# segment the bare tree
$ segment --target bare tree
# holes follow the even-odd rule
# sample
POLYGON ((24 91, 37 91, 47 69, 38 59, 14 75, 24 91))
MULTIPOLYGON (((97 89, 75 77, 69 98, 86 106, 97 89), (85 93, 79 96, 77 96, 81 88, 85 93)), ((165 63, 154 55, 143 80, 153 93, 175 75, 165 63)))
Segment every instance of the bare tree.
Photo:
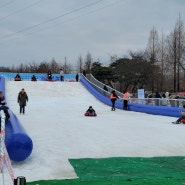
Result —
POLYGON ((49 64, 50 69, 52 72, 53 73, 58 73, 60 68, 59 65, 54 58, 53 58, 49 64))
POLYGON ((171 89, 170 85, 173 83, 167 83, 166 79, 171 78, 171 65, 169 65, 169 61, 168 46, 167 37, 164 36, 163 31, 162 33, 161 40, 159 42, 159 56, 158 61, 161 73, 160 71, 160 73, 161 75, 159 79, 160 83, 160 90, 161 92, 168 91, 168 89, 171 89))
POLYGON ((83 71, 83 59, 81 55, 78 57, 77 64, 77 72, 78 72, 82 73, 83 71))
POLYGON ((72 71, 72 67, 71 66, 68 62, 66 57, 65 56, 64 63, 62 66, 62 68, 65 74, 70 74, 72 71))
POLYGON ((93 61, 91 54, 88 52, 86 56, 84 65, 84 69, 86 72, 87 73, 91 73, 91 68, 93 61))
POLYGON ((183 23, 180 18, 180 16, 179 15, 179 19, 176 24, 174 29, 170 34, 168 38, 169 53, 171 58, 171 63, 173 66, 173 88, 174 92, 179 91, 181 86, 180 83, 180 79, 182 75, 184 78, 185 70, 185 63, 184 59, 185 55, 185 35, 183 23), (184 73, 183 74, 183 75, 180 74, 184 73))
POLYGON ((146 56, 147 60, 151 63, 153 69, 151 75, 151 89, 152 91, 160 89, 159 88, 158 77, 155 75, 156 73, 155 69, 159 69, 154 67, 156 66, 154 65, 158 65, 159 59, 159 49, 160 51, 159 43, 159 39, 157 30, 153 27, 153 28, 150 32, 150 38, 149 36, 148 44, 146 50, 146 56))

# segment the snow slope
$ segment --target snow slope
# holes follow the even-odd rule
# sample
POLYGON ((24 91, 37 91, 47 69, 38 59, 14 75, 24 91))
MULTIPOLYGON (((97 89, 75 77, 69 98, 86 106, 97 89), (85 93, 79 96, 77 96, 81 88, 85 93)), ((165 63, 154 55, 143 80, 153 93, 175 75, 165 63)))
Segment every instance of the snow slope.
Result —
MULTIPOLYGON (((177 118, 164 116, 160 116, 121 110, 111 111, 109 106, 102 103, 86 90, 80 82, 52 82, 36 81, 38 82, 24 81, 17 82, 11 81, 6 81, 6 97, 9 107, 18 118, 29 135, 32 139, 33 143, 33 152, 24 162, 12 162, 12 166, 14 171, 15 176, 25 176, 28 181, 32 181, 44 179, 68 179, 77 177, 73 169, 67 160, 70 158, 98 158, 124 156, 130 157, 133 156, 150 157, 155 156, 185 156, 185 125, 175 125, 170 123, 177 118), (18 92, 24 87, 29 97, 29 101, 26 108, 26 115, 19 115, 19 107, 17 101, 18 92), (96 117, 84 117, 84 113, 91 104, 99 115, 96 117)), ((11 180, 7 171, 5 168, 5 174, 6 182, 11 180)))

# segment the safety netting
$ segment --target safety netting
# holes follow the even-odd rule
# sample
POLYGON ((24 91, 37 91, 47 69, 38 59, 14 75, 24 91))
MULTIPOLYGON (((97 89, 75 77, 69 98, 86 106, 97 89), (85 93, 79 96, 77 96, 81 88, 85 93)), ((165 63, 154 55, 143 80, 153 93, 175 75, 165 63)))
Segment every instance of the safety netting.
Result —
POLYGON ((73 159, 69 159, 69 161, 73 167, 76 173, 79 178, 75 179, 57 180, 43 180, 32 182, 26 183, 29 185, 81 185, 79 184, 88 185, 121 185, 119 184, 128 185, 185 185, 185 157, 177 156, 172 157, 154 157, 150 158, 136 157, 125 157, 105 158, 91 159, 93 158, 73 159))

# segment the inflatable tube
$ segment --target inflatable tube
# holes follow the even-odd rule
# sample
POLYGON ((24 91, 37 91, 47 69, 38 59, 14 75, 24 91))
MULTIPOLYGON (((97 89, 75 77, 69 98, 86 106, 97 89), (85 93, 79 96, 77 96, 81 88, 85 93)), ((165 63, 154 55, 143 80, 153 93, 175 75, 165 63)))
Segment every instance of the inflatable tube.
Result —
MULTIPOLYGON (((26 132, 17 118, 9 108, 9 110, 10 118, 6 124, 5 127, 5 143, 9 156, 12 161, 22 161, 26 159, 31 153, 33 148, 33 144, 31 138, 28 136, 26 132)), ((0 76, 0 91, 2 91, 5 97, 5 78, 2 76, 0 76)))
POLYGON ((129 104, 129 110, 135 111, 138 112, 148 113, 150 114, 161 115, 173 117, 179 117, 181 116, 179 112, 179 108, 177 107, 160 106, 145 105, 139 104, 129 104))
POLYGON ((9 156, 12 161, 22 161, 29 157, 32 151, 33 147, 33 143, 31 139, 26 133, 26 132, 15 115, 13 113, 11 110, 9 110, 10 118, 6 124, 5 131, 5 143, 9 156))
MULTIPOLYGON (((161 115, 175 117, 179 117, 181 116, 179 112, 179 108, 177 107, 160 106, 156 106, 140 104, 129 104, 128 106, 129 110, 139 112, 147 113, 157 115, 161 115)), ((80 78, 80 81, 89 92, 94 95, 97 99, 110 106, 111 106, 111 102, 110 99, 104 96, 100 93, 84 78, 80 78)), ((123 103, 124 102, 117 100, 115 104, 115 107, 119 109, 123 109, 123 103)))

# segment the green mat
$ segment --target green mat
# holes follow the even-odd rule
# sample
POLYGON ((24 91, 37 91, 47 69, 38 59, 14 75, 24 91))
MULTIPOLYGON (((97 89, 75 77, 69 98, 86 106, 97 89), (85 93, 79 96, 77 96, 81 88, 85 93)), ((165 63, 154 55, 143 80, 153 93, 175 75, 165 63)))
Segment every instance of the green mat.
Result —
POLYGON ((69 159, 69 161, 77 173, 78 179, 66 180, 58 180, 42 181, 30 182, 26 184, 30 185, 81 185, 79 184, 88 185, 116 185, 120 184, 129 185, 185 185, 185 157, 155 157, 151 158, 135 157, 118 157, 114 158, 108 158, 92 159, 88 158, 80 159, 69 159))

